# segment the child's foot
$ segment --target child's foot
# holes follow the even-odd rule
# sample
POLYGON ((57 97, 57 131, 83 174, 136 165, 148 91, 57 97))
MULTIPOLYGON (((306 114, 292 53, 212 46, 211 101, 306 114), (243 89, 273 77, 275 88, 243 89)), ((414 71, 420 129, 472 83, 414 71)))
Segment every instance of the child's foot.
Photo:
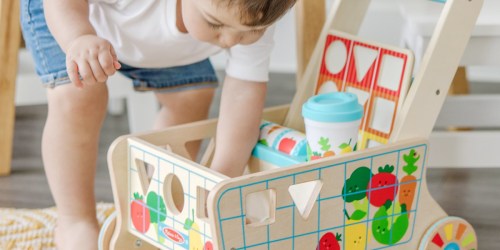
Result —
POLYGON ((57 224, 55 231, 55 240, 56 246, 58 250, 71 250, 75 249, 84 250, 95 250, 99 247, 97 247, 99 231, 99 227, 96 219, 92 220, 78 219, 58 219, 57 224))

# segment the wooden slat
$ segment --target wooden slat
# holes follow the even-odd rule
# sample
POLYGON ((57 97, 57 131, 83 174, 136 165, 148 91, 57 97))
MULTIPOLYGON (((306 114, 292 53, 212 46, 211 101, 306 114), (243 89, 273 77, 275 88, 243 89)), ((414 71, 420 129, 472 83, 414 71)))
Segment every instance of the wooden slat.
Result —
POLYGON ((10 175, 11 165, 13 134, 15 114, 14 95, 15 97, 15 80, 17 72, 17 55, 20 44, 19 0, 0 0, 0 175, 10 175))
POLYGON ((319 37, 326 18, 325 1, 321 0, 317 0, 313 1, 309 0, 301 0, 297 2, 295 9, 296 18, 297 50, 297 82, 299 82, 311 57, 312 54, 319 37))

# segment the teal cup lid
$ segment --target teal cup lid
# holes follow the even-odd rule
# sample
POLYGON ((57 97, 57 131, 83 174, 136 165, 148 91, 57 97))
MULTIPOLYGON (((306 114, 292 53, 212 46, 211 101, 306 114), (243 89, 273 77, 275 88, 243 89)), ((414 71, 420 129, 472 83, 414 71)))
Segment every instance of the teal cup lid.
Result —
POLYGON ((361 119, 363 115, 363 106, 358 103, 358 99, 355 94, 344 92, 333 92, 331 93, 319 94, 308 99, 308 100, 302 107, 302 114, 304 118, 315 121, 324 122, 349 122, 361 119))

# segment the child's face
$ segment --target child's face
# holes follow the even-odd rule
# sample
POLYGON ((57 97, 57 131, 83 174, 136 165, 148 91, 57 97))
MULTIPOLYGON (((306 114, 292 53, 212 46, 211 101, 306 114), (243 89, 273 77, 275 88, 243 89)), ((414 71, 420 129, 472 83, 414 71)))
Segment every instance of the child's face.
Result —
POLYGON ((249 27, 241 24, 241 19, 239 11, 237 7, 232 7, 228 8, 225 4, 216 5, 218 0, 182 0, 182 17, 186 28, 191 36, 201 41, 208 42, 224 48, 229 48, 237 44, 247 45, 255 42, 260 39, 268 26, 249 27))

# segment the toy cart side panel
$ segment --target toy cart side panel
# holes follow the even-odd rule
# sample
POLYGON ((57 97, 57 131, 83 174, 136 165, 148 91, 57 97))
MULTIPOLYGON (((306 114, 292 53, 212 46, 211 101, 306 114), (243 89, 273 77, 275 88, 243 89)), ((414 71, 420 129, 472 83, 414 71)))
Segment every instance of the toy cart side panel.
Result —
POLYGON ((129 232, 140 237, 149 243, 158 247, 168 249, 176 248, 181 249, 202 249, 205 244, 211 244, 212 236, 205 210, 206 195, 217 183, 228 178, 219 173, 179 156, 159 147, 155 147, 147 142, 137 138, 129 138, 129 196, 130 212, 128 218, 128 226, 129 232), (136 210, 142 210, 138 214, 133 212, 134 205, 136 210), (150 171, 145 170, 147 165, 150 171))
POLYGON ((155 131, 123 136, 116 139, 110 147, 108 153, 108 163, 115 206, 117 211, 116 224, 114 232, 110 244, 110 249, 126 249, 141 242, 141 249, 156 249, 151 245, 142 241, 137 237, 128 232, 129 200, 129 182, 128 163, 129 161, 128 138, 139 138, 156 146, 163 146, 168 145, 176 154, 188 157, 187 151, 184 144, 189 141, 213 137, 215 133, 215 129, 217 121, 214 119, 199 122, 187 125, 176 126, 160 131, 155 131))
MULTIPOLYGON (((208 207, 209 215, 212 221, 215 245, 221 250, 240 249, 258 249, 263 247, 273 249, 314 249, 325 234, 342 235, 341 245, 352 236, 351 229, 356 225, 364 224, 365 234, 361 236, 365 239, 368 249, 391 246, 409 249, 416 249, 423 233, 431 224, 446 214, 432 198, 427 189, 425 174, 425 166, 427 147, 426 140, 413 140, 383 146, 329 159, 324 159, 314 162, 249 175, 221 182, 214 189, 209 196, 208 207), (396 242, 383 245, 373 237, 372 224, 376 221, 378 208, 374 207, 359 221, 351 222, 343 214, 347 212, 352 216, 355 209, 343 192, 346 181, 357 167, 366 166, 375 174, 380 165, 390 163, 400 170, 399 177, 404 175, 402 170, 405 165, 401 159, 411 153, 417 152, 421 155, 417 180, 418 184, 413 207, 406 214, 394 211, 392 216, 387 217, 392 223, 400 216, 410 216, 409 224, 405 235, 396 242), (313 189, 303 188, 299 185, 317 182, 321 183, 319 192, 312 200, 310 213, 304 218, 297 209, 300 205, 289 192, 291 186, 299 187, 305 193, 315 194, 313 189), (265 207, 271 207, 270 218, 253 225, 247 217, 251 210, 259 207, 246 201, 249 196, 259 192, 271 194, 265 207)), ((344 249, 349 249, 349 245, 344 245, 344 249)))

